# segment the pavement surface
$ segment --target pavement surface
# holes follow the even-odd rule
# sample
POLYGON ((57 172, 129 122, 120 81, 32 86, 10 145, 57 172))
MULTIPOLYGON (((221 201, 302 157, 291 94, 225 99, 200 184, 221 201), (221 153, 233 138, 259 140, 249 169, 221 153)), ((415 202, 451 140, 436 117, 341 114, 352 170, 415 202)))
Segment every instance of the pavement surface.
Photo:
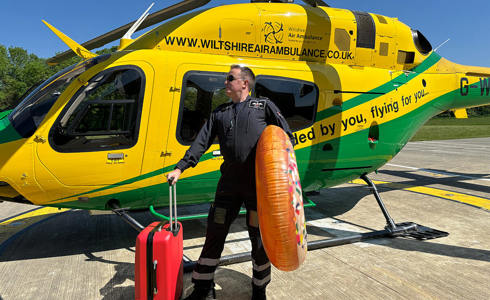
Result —
MULTIPOLYGON (((376 183, 387 208, 396 222, 412 221, 422 225, 449 232, 449 236, 432 240, 421 241, 409 238, 384 238, 335 247, 309 251, 305 263, 295 272, 283 272, 273 268, 272 281, 267 290, 268 299, 490 299, 490 226, 490 138, 421 142, 410 143, 392 161, 370 177, 376 183)), ((4 202, 0 204, 0 299, 134 299, 134 261, 136 232, 115 215, 90 215, 88 211, 52 209, 4 202)), ((318 206, 306 209, 308 237, 310 241, 384 229, 385 220, 366 184, 357 181, 325 190, 310 198, 318 206)), ((250 299, 251 263, 245 262, 218 268, 216 273, 217 299, 250 299)), ((205 220, 184 221, 184 255, 193 260, 197 259, 204 241, 205 220)), ((225 246, 224 255, 251 250, 243 215, 233 225, 225 246)), ((131 215, 143 224, 149 224, 153 219, 148 213, 140 212, 131 215)), ((207 211, 207 206, 199 205, 178 210, 180 214, 207 211)), ((190 274, 185 274, 184 293, 191 293, 190 274)))

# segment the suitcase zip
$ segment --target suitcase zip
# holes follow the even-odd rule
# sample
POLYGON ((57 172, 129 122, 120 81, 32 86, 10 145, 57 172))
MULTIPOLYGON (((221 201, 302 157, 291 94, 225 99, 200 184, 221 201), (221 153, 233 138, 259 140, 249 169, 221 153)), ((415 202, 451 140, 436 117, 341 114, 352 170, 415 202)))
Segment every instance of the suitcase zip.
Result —
POLYGON ((147 298, 148 300, 152 300, 153 298, 154 290, 156 290, 156 264, 154 270, 153 257, 153 242, 154 232, 153 230, 149 232, 147 240, 147 255, 146 259, 147 263, 147 270, 149 270, 149 272, 147 272, 147 282, 149 283, 147 287, 147 298))

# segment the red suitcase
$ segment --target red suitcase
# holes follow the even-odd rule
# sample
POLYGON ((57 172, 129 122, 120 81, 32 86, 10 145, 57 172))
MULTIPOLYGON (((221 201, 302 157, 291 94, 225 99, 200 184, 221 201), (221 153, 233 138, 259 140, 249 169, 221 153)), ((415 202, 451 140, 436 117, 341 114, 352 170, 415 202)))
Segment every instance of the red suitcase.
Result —
POLYGON ((172 193, 172 187, 170 187, 170 223, 164 224, 164 222, 154 222, 147 227, 137 236, 136 245, 135 278, 135 299, 145 300, 148 299, 178 299, 182 296, 183 286, 183 232, 181 223, 176 221, 176 212, 175 185, 172 193), (172 198, 174 199, 173 203, 175 214, 175 221, 172 221, 172 198))

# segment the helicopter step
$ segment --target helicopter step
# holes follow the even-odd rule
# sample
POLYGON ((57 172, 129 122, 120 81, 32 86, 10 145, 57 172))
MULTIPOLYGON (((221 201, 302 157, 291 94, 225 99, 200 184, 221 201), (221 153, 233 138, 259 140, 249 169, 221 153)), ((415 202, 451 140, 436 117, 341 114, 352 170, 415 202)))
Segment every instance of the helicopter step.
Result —
POLYGON ((392 237, 409 237, 420 240, 425 240, 438 238, 445 237, 449 235, 449 233, 444 231, 439 230, 428 227, 411 222, 400 223, 396 224, 396 229, 390 233, 392 237))
POLYGON ((389 214, 379 194, 375 184, 367 177, 367 174, 363 174, 360 178, 365 181, 370 188, 377 201, 378 204, 386 220, 387 224, 385 229, 391 237, 411 237, 420 240, 432 239, 442 237, 448 236, 449 233, 417 224, 412 222, 406 222, 395 224, 394 220, 389 214))
POLYGON ((431 239, 440 237, 444 237, 449 235, 449 233, 442 231, 434 229, 411 222, 406 222, 395 224, 394 220, 389 214, 377 190, 376 186, 367 176, 367 174, 363 174, 360 178, 365 181, 370 188, 377 201, 378 204, 386 220, 387 224, 385 228, 393 237, 412 237, 420 240, 431 239))

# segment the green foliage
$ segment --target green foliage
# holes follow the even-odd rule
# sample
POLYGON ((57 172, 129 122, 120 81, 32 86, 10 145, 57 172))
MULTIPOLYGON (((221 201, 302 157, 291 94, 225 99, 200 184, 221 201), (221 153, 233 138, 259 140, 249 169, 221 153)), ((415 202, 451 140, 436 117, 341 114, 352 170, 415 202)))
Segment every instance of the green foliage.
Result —
POLYGON ((473 117, 466 119, 444 118, 433 118, 422 127, 410 141, 433 140, 460 139, 465 138, 488 137, 490 136, 490 115, 473 117))
MULTIPOLYGON (((486 116, 490 115, 490 105, 486 105, 486 106, 475 107, 466 109, 468 117, 473 117, 486 116)), ((435 119, 442 118, 454 118, 454 114, 450 111, 446 111, 434 117, 435 119)))
POLYGON ((0 45, 0 109, 3 110, 13 107, 18 103, 18 99, 26 92, 29 87, 40 82, 48 77, 52 71, 50 71, 49 67, 45 64, 45 60, 40 58, 33 54, 29 54, 26 50, 19 47, 9 47, 8 49, 2 45, 0 45))
MULTIPOLYGON (((76 56, 66 60, 55 66, 50 66, 46 64, 46 59, 40 58, 33 54, 29 54, 25 49, 18 47, 11 47, 7 48, 0 44, 0 112, 12 108, 17 105, 26 91, 45 80, 59 71, 82 60, 80 57, 76 56)), ((114 47, 103 49, 96 52, 98 55, 115 52, 117 48, 115 45, 114 47)))

